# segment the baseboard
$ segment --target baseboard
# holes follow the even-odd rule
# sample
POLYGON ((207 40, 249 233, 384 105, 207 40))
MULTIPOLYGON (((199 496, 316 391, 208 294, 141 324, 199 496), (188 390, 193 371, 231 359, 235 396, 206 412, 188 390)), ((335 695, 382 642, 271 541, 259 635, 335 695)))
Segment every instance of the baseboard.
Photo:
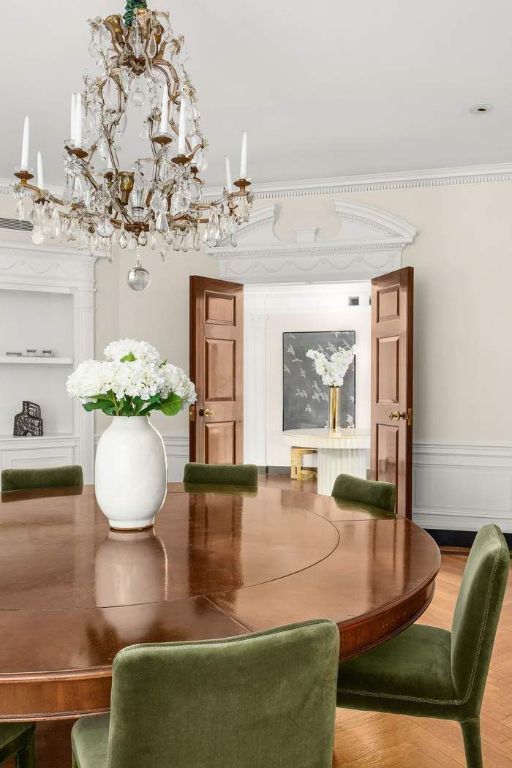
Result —
MULTIPOLYGON (((472 545, 478 531, 472 531, 464 530, 460 531, 450 530, 438 530, 426 529, 441 549, 446 550, 452 548, 455 550, 468 550, 472 545)), ((512 550, 512 533, 504 533, 505 538, 510 549, 512 550)))

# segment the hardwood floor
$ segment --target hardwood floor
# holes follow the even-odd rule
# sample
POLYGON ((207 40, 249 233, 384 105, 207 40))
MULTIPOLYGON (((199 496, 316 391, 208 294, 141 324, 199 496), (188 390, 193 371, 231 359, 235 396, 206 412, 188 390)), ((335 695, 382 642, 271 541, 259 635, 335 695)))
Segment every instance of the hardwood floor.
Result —
MULTIPOLYGON (((460 727, 453 722, 338 709, 334 768, 460 768, 466 765, 460 727)), ((484 761, 487 768, 512 768, 512 585, 509 581, 488 679, 482 712, 482 726, 484 761)), ((419 622, 450 629, 454 607, 467 556, 452 553, 442 555, 442 567, 436 582, 436 591, 432 604, 419 622)), ((290 481, 286 476, 274 475, 262 480, 268 485, 299 490, 315 490, 314 482, 290 481)))

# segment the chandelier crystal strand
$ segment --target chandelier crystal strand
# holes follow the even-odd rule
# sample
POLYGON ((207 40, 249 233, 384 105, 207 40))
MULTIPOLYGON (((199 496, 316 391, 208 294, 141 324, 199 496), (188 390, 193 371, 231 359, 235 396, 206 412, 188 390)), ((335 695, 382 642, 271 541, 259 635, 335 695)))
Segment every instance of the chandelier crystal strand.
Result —
MULTIPOLYGON (((211 247, 227 242, 236 245, 236 230, 248 219, 253 199, 249 179, 242 177, 232 182, 230 168, 223 195, 214 200, 203 201, 203 175, 207 167, 207 142, 200 125, 196 91, 182 60, 184 39, 173 32, 167 12, 148 10, 145 0, 128 0, 124 14, 90 20, 91 40, 89 48, 100 73, 94 77, 85 76, 83 92, 71 96, 70 137, 65 144, 64 162, 65 184, 62 199, 31 183, 34 177, 29 165, 29 130, 27 117, 24 126, 22 161, 14 188, 19 219, 24 218, 26 197, 32 198, 33 243, 39 244, 50 238, 62 238, 92 252, 102 252, 111 261, 114 247, 138 251, 147 246, 158 252, 200 250, 201 241, 211 247), (146 155, 135 159, 127 169, 120 159, 120 139, 127 128, 129 107, 144 111, 140 136, 149 145, 146 155)), ((149 280, 133 280, 134 276, 141 277, 140 269, 149 276, 137 257, 137 264, 130 272, 129 284, 140 291, 149 284, 149 280)), ((247 136, 243 134, 241 171, 247 168, 247 136)))

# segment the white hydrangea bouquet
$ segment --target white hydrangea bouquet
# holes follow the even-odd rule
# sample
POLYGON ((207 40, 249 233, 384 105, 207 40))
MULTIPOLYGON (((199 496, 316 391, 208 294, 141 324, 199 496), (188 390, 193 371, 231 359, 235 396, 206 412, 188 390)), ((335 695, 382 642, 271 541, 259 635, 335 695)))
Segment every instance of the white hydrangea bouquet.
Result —
POLYGON ((329 356, 319 350, 315 350, 311 349, 306 352, 306 356, 313 360, 316 373, 321 377, 324 385, 332 387, 342 387, 344 382, 344 378, 348 370, 354 359, 356 348, 354 346, 350 348, 342 348, 340 347, 329 356))
POLYGON ((79 400, 86 411, 100 410, 113 417, 110 426, 102 433, 96 450, 95 471, 95 491, 98 505, 108 519, 111 528, 118 530, 137 530, 151 526, 166 497, 167 491, 167 463, 165 447, 161 436, 148 417, 153 410, 169 416, 175 415, 197 400, 195 387, 183 370, 161 359, 157 350, 147 342, 125 339, 110 343, 104 350, 105 361, 89 360, 82 362, 68 378, 67 389, 69 395, 79 400))
POLYGON ((71 397, 79 399, 86 411, 100 410, 111 416, 145 416, 155 409, 170 417, 196 401, 195 387, 183 370, 165 361, 161 362, 159 352, 147 342, 128 339, 111 342, 104 350, 105 361, 88 360, 81 363, 67 380, 67 392, 71 397))

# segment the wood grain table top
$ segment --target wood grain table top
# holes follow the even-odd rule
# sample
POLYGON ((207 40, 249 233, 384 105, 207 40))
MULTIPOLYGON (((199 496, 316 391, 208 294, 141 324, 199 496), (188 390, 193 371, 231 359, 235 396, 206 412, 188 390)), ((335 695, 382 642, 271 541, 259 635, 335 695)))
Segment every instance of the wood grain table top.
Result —
POLYGON ((438 546, 421 528, 404 519, 378 519, 371 509, 314 494, 262 487, 256 492, 187 492, 177 484, 171 490, 151 532, 125 533, 109 532, 108 523, 95 503, 94 488, 5 493, 0 504, 0 719, 44 719, 69 717, 108 710, 112 659, 120 648, 133 643, 204 639, 231 636, 318 617, 332 618, 340 628, 342 658, 349 658, 397 633, 417 618, 431 601, 440 560, 438 546))

